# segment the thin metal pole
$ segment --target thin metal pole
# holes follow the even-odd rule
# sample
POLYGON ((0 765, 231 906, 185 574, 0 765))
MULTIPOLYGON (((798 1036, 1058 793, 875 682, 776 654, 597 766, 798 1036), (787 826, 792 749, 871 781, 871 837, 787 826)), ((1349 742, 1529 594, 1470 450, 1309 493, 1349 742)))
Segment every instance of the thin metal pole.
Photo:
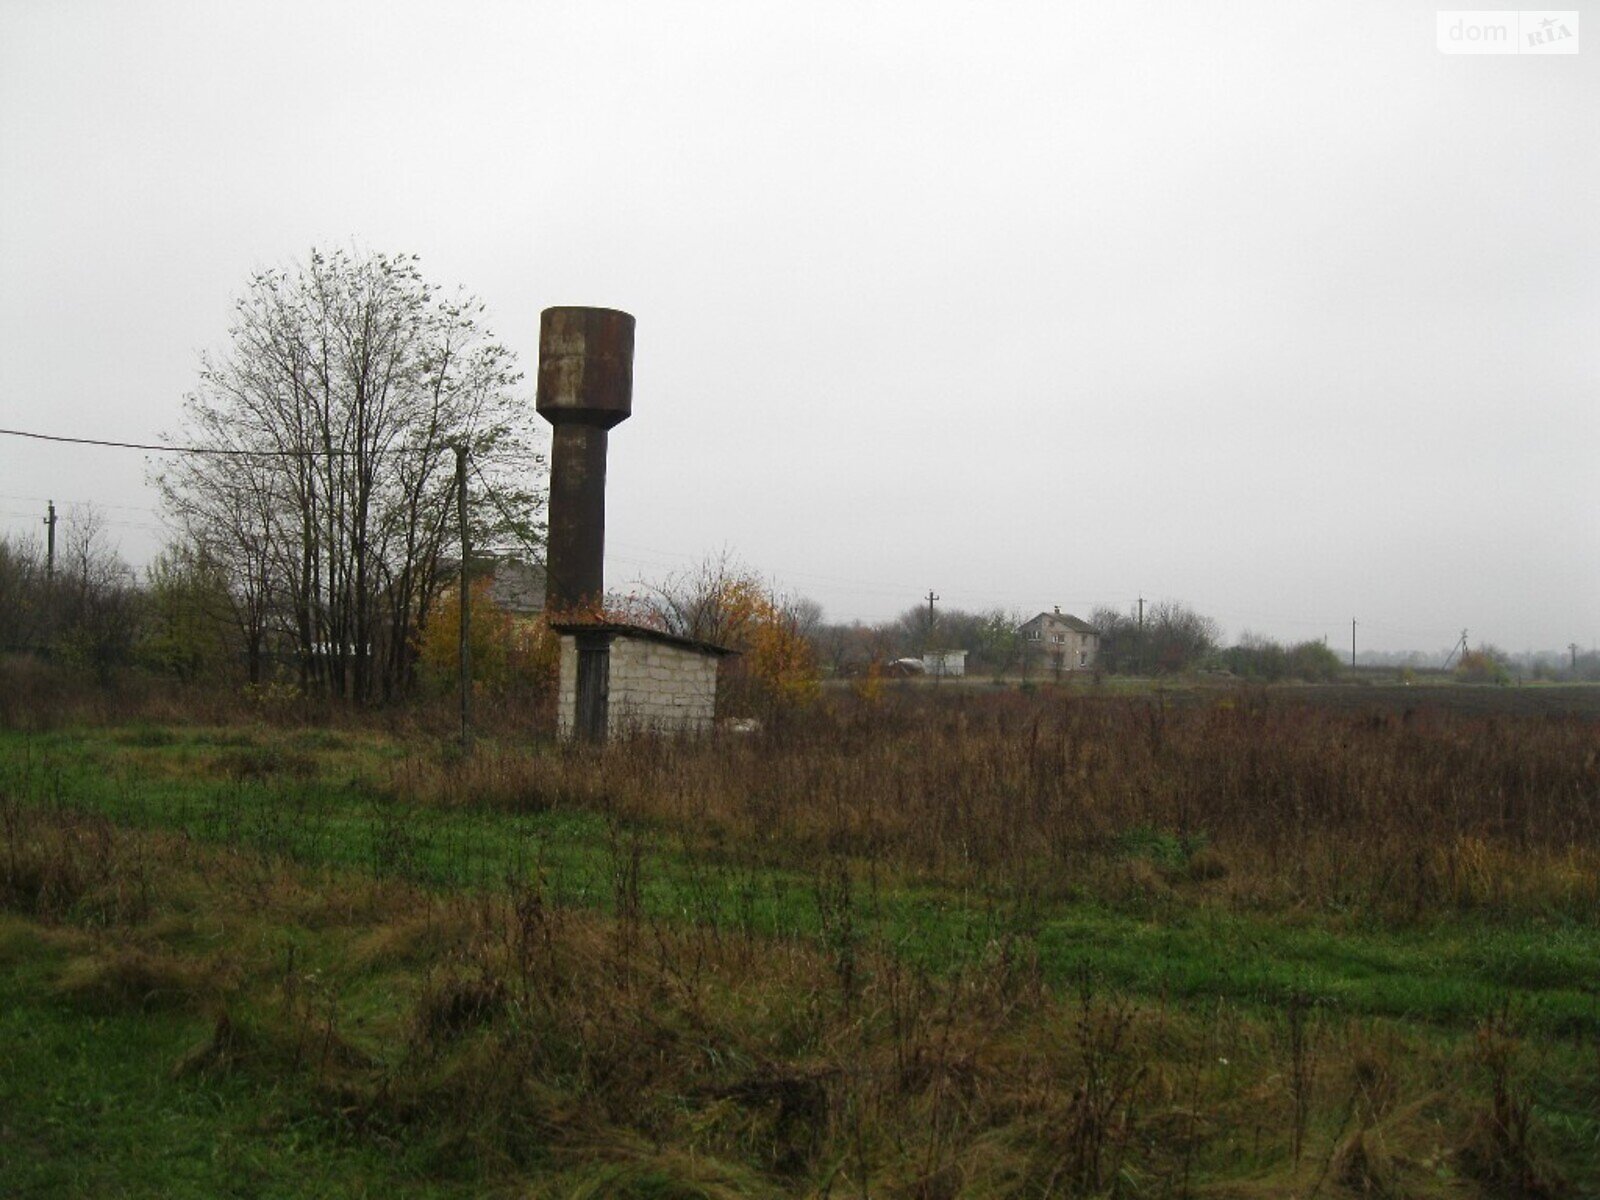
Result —
POLYGON ((459 668, 461 743, 464 751, 470 750, 472 738, 471 727, 470 598, 468 570, 469 542, 467 492, 467 448, 463 443, 455 446, 458 518, 460 533, 460 559, 458 593, 460 615, 459 626, 459 668))

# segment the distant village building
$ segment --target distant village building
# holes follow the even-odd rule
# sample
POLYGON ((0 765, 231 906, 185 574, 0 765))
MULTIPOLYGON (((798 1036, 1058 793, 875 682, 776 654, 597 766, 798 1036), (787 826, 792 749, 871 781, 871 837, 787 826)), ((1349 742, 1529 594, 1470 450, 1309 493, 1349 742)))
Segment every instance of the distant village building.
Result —
POLYGON ((922 661, 924 673, 934 677, 963 677, 965 673, 965 660, 968 652, 963 649, 928 651, 923 654, 922 661))
POLYGON ((482 569, 489 579, 489 597, 497 608, 515 617, 531 617, 544 612, 547 581, 544 565, 510 557, 490 559, 482 569))
MULTIPOLYGON (((494 608, 515 618, 534 618, 544 612, 547 581, 544 565, 517 558, 473 555, 468 563, 473 592, 481 599, 483 582, 487 579, 487 596, 494 608)), ((455 595, 459 579, 459 558, 442 558, 439 563, 440 590, 442 595, 455 595)))
MULTIPOLYGON (((493 611, 509 617, 510 647, 519 653, 527 653, 535 649, 542 634, 541 618, 545 607, 546 573, 543 565, 512 557, 473 556, 469 565, 474 612, 486 597, 493 611)), ((446 560, 440 564, 443 581, 441 597, 455 597, 459 586, 459 560, 446 560)))
POLYGON ((718 663, 734 650, 633 625, 602 623, 556 623, 552 627, 559 637, 560 657, 556 731, 563 740, 575 737, 602 741, 632 733, 689 734, 709 731, 714 724, 718 663))
POLYGON ((1100 636, 1093 626, 1069 614, 1063 614, 1057 606, 1052 613, 1041 613, 1019 627, 1023 654, 1030 665, 1047 667, 1055 671, 1082 670, 1093 669, 1098 659, 1100 636))

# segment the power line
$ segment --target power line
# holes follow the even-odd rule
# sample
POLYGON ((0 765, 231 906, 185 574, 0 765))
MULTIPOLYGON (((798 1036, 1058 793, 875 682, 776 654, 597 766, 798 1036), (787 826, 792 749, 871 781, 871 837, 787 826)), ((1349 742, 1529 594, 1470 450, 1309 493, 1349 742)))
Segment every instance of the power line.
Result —
MULTIPOLYGON (((64 496, 63 503, 69 504, 91 506, 98 509, 118 509, 150 513, 160 512, 156 507, 145 505, 130 505, 90 500, 76 499, 64 496)), ((8 494, 0 493, 0 499, 45 503, 53 498, 45 496, 8 494)))
MULTIPOLYGON (((357 451, 330 447, 316 450, 275 449, 267 450, 144 443, 66 436, 0 427, 0 435, 58 443, 161 453, 264 458, 319 458, 351 456, 357 451)), ((910 585, 806 571, 778 571, 779 576, 828 586, 828 590, 856 596, 901 595, 910 585)), ((469 465, 514 536, 531 554, 542 558, 544 549, 526 540, 474 460, 469 465)), ((1325 623, 1317 620, 1212 608, 1215 615, 1236 620, 1257 620, 1310 627, 1325 623)), ((696 556, 685 552, 664 550, 619 540, 612 544, 666 559, 693 560, 696 556)), ((1436 632, 1369 621, 1370 627, 1411 636, 1440 636, 1436 632)), ((105 525, 164 533, 165 526, 129 520, 107 520, 105 525)), ((449 445, 396 447, 379 453, 443 453, 449 445)), ((607 556, 643 568, 666 566, 614 552, 607 556)), ((957 598, 1002 604, 1000 597, 964 592, 957 598)), ((145 506, 97 504, 101 507, 160 513, 158 509, 145 506)), ((35 514, 7 512, 0 515, 20 519, 35 514)), ((31 500, 39 498, 7 495, 6 499, 31 500)))
POLYGON ((555 580, 558 585, 565 587, 567 580, 560 572, 552 571, 543 548, 536 545, 524 537, 517 523, 500 499, 497 492, 480 470, 476 461, 468 457, 466 461, 472 472, 478 479, 488 497, 505 522, 508 532, 538 561, 543 563, 547 577, 555 580))
POLYGON ((518 522, 513 518, 479 468, 477 462, 469 456, 466 461, 472 472, 478 479, 488 497, 505 522, 507 529, 518 542, 530 553, 537 557, 543 558, 543 549, 526 539, 518 526, 518 522))
MULTIPOLYGON (((227 456, 293 457, 304 456, 309 452, 292 450, 265 450, 261 451, 226 448, 162 445, 76 437, 0 428, 0 435, 60 443, 167 453, 200 454, 227 456)), ((338 455, 344 451, 332 451, 338 455)))
MULTIPOLYGON (((359 452, 354 450, 330 447, 312 450, 286 449, 251 449, 139 443, 58 435, 0 427, 0 435, 52 442, 108 448, 129 449, 149 452, 234 457, 321 459, 331 457, 348 457, 359 452)), ((450 449, 446 444, 424 446, 396 447, 370 452, 375 455, 412 453, 437 454, 450 449)))

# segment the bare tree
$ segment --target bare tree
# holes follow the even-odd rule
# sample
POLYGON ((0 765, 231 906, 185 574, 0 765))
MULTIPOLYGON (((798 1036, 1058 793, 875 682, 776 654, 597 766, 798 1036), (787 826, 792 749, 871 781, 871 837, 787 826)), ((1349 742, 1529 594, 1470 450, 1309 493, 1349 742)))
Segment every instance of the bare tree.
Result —
MULTIPOLYGON (((287 497, 275 492, 280 464, 261 460, 199 456, 174 463, 158 480, 169 512, 186 535, 186 544, 174 550, 214 564, 226 582, 227 616, 237 632, 249 682, 258 684, 263 678, 269 637, 275 617, 286 634, 292 629, 274 602, 285 599, 290 572, 285 557, 291 541, 284 518, 293 511, 287 497)), ((224 439, 214 412, 192 422, 191 434, 211 440, 224 439)))
POLYGON ((130 664, 139 630, 140 596, 132 570, 106 541, 103 515, 92 506, 75 506, 67 515, 63 548, 55 579, 49 588, 52 651, 63 661, 92 670, 104 680, 116 669, 130 664))
POLYGON ((655 621, 668 633, 720 645, 733 645, 742 635, 749 618, 749 596, 764 589, 764 584, 727 549, 715 555, 707 557, 692 568, 676 573, 649 587, 649 604, 655 621))
POLYGON ((1095 608, 1089 621, 1101 635, 1099 660, 1108 670, 1118 673, 1174 673, 1194 667, 1217 646, 1221 631, 1216 621, 1179 602, 1163 601, 1147 607, 1142 621, 1130 611, 1125 613, 1106 607, 1095 608))
POLYGON ((188 399, 182 439, 239 452, 229 457, 185 457, 157 477, 168 506, 193 541, 227 570, 253 679, 269 642, 292 647, 303 684, 359 700, 375 699, 411 685, 418 633, 440 589, 442 562, 459 534, 454 513, 452 445, 465 442, 472 453, 475 544, 509 538, 530 543, 542 502, 540 460, 530 451, 532 405, 517 402, 515 358, 480 323, 483 306, 465 295, 444 296, 423 280, 415 257, 313 252, 302 267, 257 273, 238 302, 228 350, 203 360, 199 390, 188 399))
POLYGON ((919 656, 927 650, 934 648, 933 644, 942 621, 940 614, 932 613, 926 603, 919 603, 904 610, 895 622, 898 634, 897 641, 904 654, 919 656))
POLYGON ((674 634, 719 644, 741 653, 719 672, 719 705, 727 712, 761 712, 772 718, 796 703, 806 703, 816 694, 818 671, 813 635, 823 612, 812 600, 781 595, 770 583, 725 551, 651 588, 652 623, 674 634))
POLYGON ((1222 630, 1214 619, 1200 614, 1182 603, 1171 601, 1161 601, 1152 606, 1145 616, 1154 668, 1163 672, 1176 672, 1194 667, 1218 646, 1222 630))
POLYGON ((793 618, 795 630, 799 636, 814 640, 823 623, 824 609, 820 603, 807 597, 798 597, 788 602, 788 608, 793 618))

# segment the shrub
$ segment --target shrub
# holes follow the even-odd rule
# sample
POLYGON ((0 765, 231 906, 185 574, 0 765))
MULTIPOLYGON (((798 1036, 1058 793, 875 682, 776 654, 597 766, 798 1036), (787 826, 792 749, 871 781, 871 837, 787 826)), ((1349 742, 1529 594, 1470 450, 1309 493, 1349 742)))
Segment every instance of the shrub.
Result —
POLYGON ((1501 685, 1509 683, 1510 675, 1504 656, 1490 648, 1481 648, 1463 654, 1455 670, 1456 677, 1460 682, 1477 683, 1490 683, 1501 685))
POLYGON ((1322 642, 1308 641, 1291 646, 1286 652, 1287 673, 1292 677, 1314 682, 1327 681, 1337 678, 1343 668, 1338 655, 1322 642))
MULTIPOLYGON (((521 689, 554 693, 559 652, 558 642, 543 616, 522 619, 505 611, 491 598, 491 580, 483 577, 470 583, 470 643, 471 671, 475 688, 495 694, 521 689)), ((424 684, 436 692, 446 692, 457 685, 460 657, 460 607, 459 590, 448 591, 435 606, 423 629, 418 652, 424 684)))

